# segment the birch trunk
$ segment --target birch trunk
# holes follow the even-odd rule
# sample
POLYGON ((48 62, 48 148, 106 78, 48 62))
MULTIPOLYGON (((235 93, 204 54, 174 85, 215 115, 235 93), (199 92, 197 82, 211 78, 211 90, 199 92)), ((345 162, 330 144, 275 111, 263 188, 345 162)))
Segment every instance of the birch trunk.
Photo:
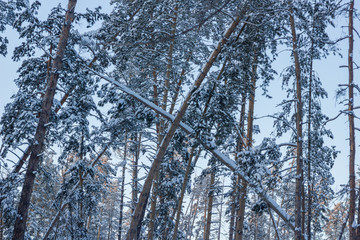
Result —
POLYGON ((18 215, 15 221, 12 239, 17 240, 24 239, 29 208, 36 172, 38 169, 45 143, 46 126, 49 121, 58 79, 60 71, 62 67, 62 61, 69 36, 71 24, 74 18, 74 12, 76 4, 76 0, 69 0, 67 10, 65 17, 65 22, 62 28, 62 30, 57 48, 56 56, 53 63, 52 70, 45 94, 43 99, 42 108, 40 115, 38 124, 35 135, 35 139, 36 143, 33 147, 26 173, 18 207, 18 215))

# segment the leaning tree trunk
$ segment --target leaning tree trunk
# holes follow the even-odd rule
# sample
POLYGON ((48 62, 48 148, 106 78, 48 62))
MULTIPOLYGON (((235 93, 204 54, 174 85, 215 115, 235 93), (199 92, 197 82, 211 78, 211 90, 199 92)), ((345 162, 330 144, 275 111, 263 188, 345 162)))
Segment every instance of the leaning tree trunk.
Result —
POLYGON ((39 120, 35 135, 35 141, 36 143, 33 147, 26 173, 18 207, 18 215, 15 222, 12 240, 17 240, 24 239, 29 208, 36 172, 38 169, 45 143, 46 127, 49 121, 58 79, 60 71, 62 67, 62 62, 70 32, 71 24, 74 18, 74 12, 77 0, 69 0, 68 5, 68 10, 65 16, 65 22, 62 28, 62 30, 57 48, 56 56, 54 60, 50 77, 43 100, 41 112, 39 118, 39 120))
POLYGON ((294 14, 293 10, 290 4, 290 22, 292 38, 293 53, 295 65, 296 83, 296 124, 297 136, 296 140, 297 144, 296 159, 296 171, 297 179, 296 177, 295 210, 295 240, 301 240, 303 231, 302 226, 302 206, 303 172, 302 145, 302 115, 301 82, 301 74, 299 58, 298 53, 297 38, 295 25, 294 14))
POLYGON ((354 0, 350 0, 349 17, 349 25, 348 29, 349 33, 349 45, 348 60, 349 82, 349 87, 348 85, 349 93, 348 109, 349 129, 349 142, 350 146, 349 165, 349 178, 350 194, 349 222, 349 226, 350 240, 356 239, 356 230, 353 225, 355 218, 355 200, 356 196, 355 191, 355 135, 354 116, 353 112, 354 100, 354 95, 353 91, 354 89, 353 66, 353 18, 354 0))
POLYGON ((143 189, 140 195, 139 200, 132 218, 129 230, 127 237, 127 240, 130 240, 139 238, 141 227, 145 212, 146 205, 148 200, 151 188, 152 182, 154 178, 156 172, 158 171, 161 161, 165 155, 166 151, 175 132, 179 126, 180 122, 184 115, 190 103, 191 98, 194 92, 196 92, 199 88, 210 69, 225 44, 239 23, 242 18, 241 16, 238 16, 231 25, 218 45, 211 55, 207 63, 203 68, 201 73, 186 96, 184 101, 179 110, 175 118, 163 140, 157 153, 157 155, 148 173, 148 175, 143 186, 143 189))

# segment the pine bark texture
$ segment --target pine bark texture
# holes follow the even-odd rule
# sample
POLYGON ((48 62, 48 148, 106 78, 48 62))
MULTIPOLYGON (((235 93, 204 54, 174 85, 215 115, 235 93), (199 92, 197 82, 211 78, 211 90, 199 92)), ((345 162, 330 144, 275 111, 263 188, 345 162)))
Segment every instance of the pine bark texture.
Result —
POLYGON ((349 83, 348 90, 349 97, 348 108, 349 132, 349 145, 350 149, 349 162, 349 177, 350 197, 349 202, 350 200, 349 213, 349 234, 350 240, 356 240, 356 228, 354 227, 355 223, 355 206, 356 202, 355 183, 355 129, 353 109, 354 103, 354 86, 353 63, 353 41, 354 43, 353 34, 353 18, 354 4, 354 0, 351 0, 349 8, 349 25, 348 29, 349 33, 349 40, 348 63, 349 83))
POLYGON ((77 1, 75 0, 69 0, 67 11, 65 17, 65 23, 64 23, 57 48, 56 56, 54 60, 49 80, 43 100, 42 107, 35 135, 35 145, 33 146, 25 176, 24 182, 18 207, 18 215, 15 222, 12 240, 17 240, 24 239, 26 229, 26 225, 32 192, 36 175, 44 148, 46 133, 46 126, 49 121, 58 79, 62 66, 62 62, 70 32, 71 24, 74 18, 74 12, 77 1))
POLYGON ((301 240, 303 232, 302 226, 302 200, 303 178, 303 170, 302 147, 302 104, 301 75, 301 71, 298 53, 297 38, 295 24, 293 9, 290 3, 290 21, 292 38, 293 54, 295 66, 296 82, 296 127, 297 133, 296 140, 297 144, 296 153, 296 177, 295 210, 295 240, 301 240))

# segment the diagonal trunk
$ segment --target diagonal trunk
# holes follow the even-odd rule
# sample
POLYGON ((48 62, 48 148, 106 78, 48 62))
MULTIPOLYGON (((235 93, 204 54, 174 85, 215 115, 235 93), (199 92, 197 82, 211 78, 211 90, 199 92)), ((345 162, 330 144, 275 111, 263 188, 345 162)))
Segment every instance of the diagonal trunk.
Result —
POLYGON ((45 145, 46 126, 49 121, 58 79, 60 71, 62 67, 62 61, 69 36, 71 24, 74 18, 74 11, 76 4, 76 0, 69 0, 68 5, 68 10, 65 16, 65 20, 60 37, 55 58, 53 62, 52 72, 50 76, 46 91, 43 99, 42 108, 40 115, 38 124, 35 135, 36 145, 33 146, 26 173, 18 207, 18 216, 16 219, 12 239, 17 240, 24 239, 29 206, 36 174, 41 159, 41 155, 44 149, 45 145))
POLYGON ((161 144, 156 157, 154 161, 143 186, 143 190, 140 195, 138 204, 137 205, 131 222, 129 231, 127 236, 127 240, 130 240, 139 238, 140 231, 143 219, 145 212, 147 201, 149 197, 151 187, 155 174, 159 169, 161 161, 165 155, 166 151, 175 132, 179 126, 180 122, 184 115, 190 103, 191 98, 194 92, 196 92, 199 88, 223 47, 239 23, 242 17, 238 16, 231 25, 227 31, 225 35, 211 55, 208 62, 205 65, 201 73, 198 77, 190 90, 187 95, 180 109, 170 127, 161 144))
MULTIPOLYGON (((179 227, 181 211, 182 207, 183 200, 185 195, 186 188, 187 186, 188 180, 190 177, 192 161, 194 154, 195 149, 194 146, 191 150, 190 155, 187 166, 186 171, 184 177, 184 179, 181 190, 178 204, 176 212, 173 212, 177 214, 176 215, 174 230, 173 237, 172 239, 177 239, 178 227, 179 227)), ((196 165, 196 163, 200 155, 200 151, 196 156, 194 161, 194 165, 196 165)))

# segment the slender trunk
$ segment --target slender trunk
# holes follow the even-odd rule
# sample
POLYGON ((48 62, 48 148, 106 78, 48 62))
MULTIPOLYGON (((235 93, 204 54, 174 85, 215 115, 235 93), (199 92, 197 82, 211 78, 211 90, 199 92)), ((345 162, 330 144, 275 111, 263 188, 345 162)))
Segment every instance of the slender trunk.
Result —
POLYGON ((224 38, 221 41, 218 46, 213 52, 210 57, 207 63, 199 76, 188 93, 180 109, 170 127, 162 142, 152 165, 148 173, 148 175, 143 186, 143 190, 140 195, 139 200, 132 218, 129 230, 127 237, 127 240, 137 239, 139 236, 142 223, 145 212, 147 201, 149 197, 151 186, 156 172, 158 171, 161 161, 165 155, 166 151, 175 132, 179 126, 180 122, 184 115, 190 103, 191 98, 194 92, 198 90, 200 86, 223 47, 241 20, 241 16, 238 16, 227 31, 224 38))
MULTIPOLYGON (((235 193, 238 184, 236 179, 233 179, 233 190, 231 196, 231 203, 230 201, 231 206, 230 217, 230 221, 229 226, 230 224, 229 231, 229 240, 233 240, 234 234, 234 229, 236 209, 235 207, 236 195, 237 195, 236 192, 235 193)), ((234 177, 238 178, 239 177, 235 175, 234 177)))
POLYGON ((340 231, 338 240, 341 240, 342 238, 342 236, 343 234, 349 219, 349 215, 348 213, 345 220, 344 220, 340 231))
POLYGON ((355 198, 356 200, 355 187, 355 130, 353 109, 354 103, 354 95, 353 91, 354 87, 353 68, 353 18, 354 0, 350 0, 349 15, 349 25, 348 29, 349 33, 349 44, 348 59, 349 81, 349 87, 348 85, 349 91, 348 113, 349 125, 349 143, 350 147, 349 164, 349 180, 350 192, 349 221, 349 226, 350 240, 356 239, 355 218, 355 198))
MULTIPOLYGON (((136 133, 134 139, 134 144, 136 144, 135 151, 133 155, 132 170, 132 205, 134 206, 136 206, 138 199, 138 163, 140 151, 141 141, 141 133, 136 133)), ((133 212, 135 207, 132 210, 133 212)))
MULTIPOLYGON (((185 78, 185 74, 186 72, 185 68, 183 68, 180 75, 175 89, 175 93, 172 99, 172 101, 170 107, 169 113, 172 114, 175 108, 176 103, 179 95, 180 89, 182 85, 183 79, 185 78)), ((190 58, 191 58, 192 52, 190 52, 186 60, 186 62, 189 62, 190 58)))
POLYGON ((120 210, 119 221, 119 225, 118 240, 121 240, 122 238, 122 233, 123 217, 124 199, 125 181, 126 166, 127 156, 127 131, 125 134, 125 139, 124 154, 123 158, 124 164, 123 162, 122 177, 121 186, 120 195, 121 193, 120 200, 120 210))
MULTIPOLYGON (((207 213, 208 203, 208 198, 205 198, 204 210, 204 214, 202 223, 200 224, 203 224, 203 237, 205 240, 206 226, 207 213)), ((196 237, 197 240, 198 238, 198 236, 200 231, 198 231, 198 233, 196 237)), ((206 195, 208 195, 209 191, 208 192, 207 190, 206 195)))
POLYGON ((191 239, 192 235, 192 233, 196 217, 198 208, 199 200, 199 198, 197 198, 197 201, 194 207, 194 211, 191 212, 193 212, 192 216, 193 214, 192 223, 190 225, 188 230, 187 233, 186 239, 188 239, 188 234, 190 234, 189 239, 191 239))
POLYGON ((113 211, 112 211, 114 206, 115 205, 111 204, 111 208, 109 212, 109 220, 108 233, 107 240, 110 240, 112 229, 112 218, 113 214, 112 216, 113 211))
MULTIPOLYGON (((247 127, 246 144, 247 148, 251 148, 253 139, 252 140, 253 132, 253 121, 255 97, 256 85, 257 62, 257 53, 255 49, 254 51, 254 55, 252 67, 251 90, 249 102, 248 112, 247 127)), ((246 202, 247 188, 247 182, 242 180, 241 183, 240 193, 239 208, 237 214, 237 221, 236 226, 235 239, 243 240, 243 227, 245 211, 246 202)))
MULTIPOLYGON (((192 161, 194 154, 195 149, 194 146, 191 150, 190 155, 186 169, 185 175, 184 176, 184 180, 182 186, 178 204, 176 212, 176 217, 175 222, 174 231, 172 239, 177 239, 177 235, 179 226, 181 212, 183 200, 184 198, 187 185, 188 181, 190 177, 192 162, 192 161)), ((195 165, 200 155, 200 151, 196 156, 194 161, 195 165)))
POLYGON ((313 41, 312 39, 311 50, 311 55, 309 83, 309 91, 308 112, 308 154, 307 159, 308 171, 307 175, 308 179, 308 191, 307 212, 308 214, 307 219, 307 240, 311 240, 311 232, 312 210, 312 191, 313 185, 311 175, 311 153, 312 145, 311 138, 312 110, 312 93, 313 63, 313 41))
MULTIPOLYGON (((234 212, 233 221, 231 225, 230 226, 230 233, 229 238, 233 239, 234 231, 235 229, 235 239, 238 239, 239 237, 240 232, 239 228, 241 228, 240 224, 242 215, 240 211, 241 207, 241 187, 239 186, 242 181, 241 177, 237 176, 235 183, 234 189, 235 189, 233 194, 234 196, 233 208, 234 212)), ((246 95, 247 94, 243 93, 240 113, 239 128, 240 133, 238 137, 237 142, 235 160, 236 163, 239 164, 238 158, 238 154, 241 150, 245 143, 244 140, 245 109, 246 103, 246 95)))
POLYGON ((208 206, 207 213, 206 226, 204 236, 204 240, 209 240, 210 238, 211 223, 212 217, 212 212, 214 197, 215 179, 215 169, 211 169, 210 183, 210 187, 208 197, 208 206))
POLYGON ((254 240, 257 240, 258 230, 258 215, 259 214, 255 213, 255 229, 254 236, 254 240))
POLYGON ((62 67, 62 61, 69 36, 71 24, 74 18, 74 11, 76 4, 76 0, 69 0, 68 5, 68 10, 65 16, 65 22, 63 26, 58 45, 55 59, 54 60, 52 70, 45 94, 43 99, 42 108, 40 115, 38 124, 35 135, 35 141, 36 143, 33 147, 26 173, 18 207, 18 215, 15 221, 12 240, 17 240, 24 239, 29 206, 36 174, 41 159, 41 155, 44 149, 46 130, 46 126, 49 121, 50 116, 58 79, 60 71, 62 67))
POLYGON ((91 230, 90 229, 91 224, 91 220, 92 216, 90 216, 92 215, 88 216, 87 227, 87 231, 91 230))
MULTIPOLYGON (((159 172, 155 173, 151 201, 150 213, 149 215, 148 236, 148 240, 152 240, 155 227, 156 209, 157 198, 156 193, 157 191, 158 173, 159 172)), ((154 104, 159 107, 158 93, 157 84, 157 74, 155 70, 153 72, 154 84, 153 88, 154 94, 153 92, 154 104)), ((159 144, 161 143, 160 124, 158 121, 156 124, 156 131, 158 140, 157 147, 157 151, 159 148, 159 144)), ((160 119, 160 117, 158 113, 156 118, 160 119)))
MULTIPOLYGON (((67 205, 67 203, 64 203, 58 211, 57 213, 50 224, 50 225, 44 237, 43 236, 43 240, 47 240, 52 230, 59 220, 60 218, 61 213, 64 211, 67 205)), ((108 148, 107 146, 103 148, 103 149, 98 155, 96 159, 92 162, 91 167, 94 167, 98 162, 105 152, 106 152, 108 148)), ((75 189, 79 186, 79 182, 77 182, 71 191, 69 195, 74 194, 75 189)), ((86 172, 83 178, 84 178, 87 176, 87 172, 86 172)))
POLYGON ((273 224, 275 231, 277 239, 281 240, 280 239, 280 233, 279 233, 277 225, 273 216, 272 212, 270 208, 268 208, 269 214, 271 218, 271 220, 273 224))
MULTIPOLYGON (((223 204, 224 196, 223 192, 221 198, 220 203, 219 218, 218 236, 218 240, 221 240, 221 234, 222 218, 223 204)), ((225 177, 223 178, 222 191, 224 191, 223 188, 224 190, 225 184, 225 177)))
POLYGON ((296 183, 295 206, 295 240, 301 240, 303 232, 302 225, 302 202, 303 176, 303 170, 302 147, 302 115, 301 82, 301 72, 299 58, 298 53, 297 38, 295 24, 294 15, 293 10, 290 4, 290 21, 292 37, 293 53, 295 65, 296 83, 296 124, 297 136, 296 140, 297 144, 296 161, 296 183))

